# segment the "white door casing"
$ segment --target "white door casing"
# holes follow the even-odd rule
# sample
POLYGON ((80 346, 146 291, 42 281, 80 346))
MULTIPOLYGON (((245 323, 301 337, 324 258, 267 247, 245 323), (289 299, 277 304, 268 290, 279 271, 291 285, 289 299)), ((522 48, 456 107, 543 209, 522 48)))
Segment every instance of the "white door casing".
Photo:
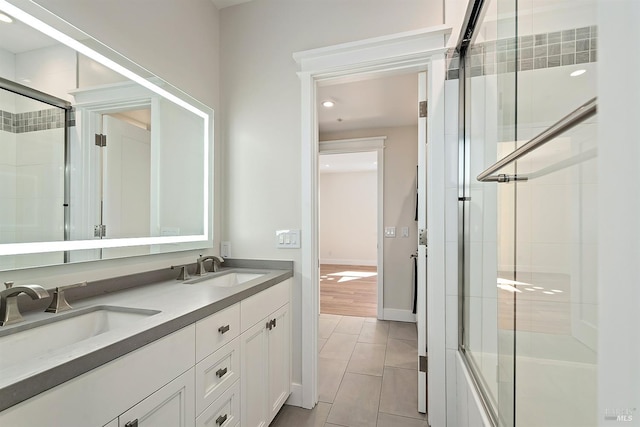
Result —
MULTIPOLYGON (((424 71, 429 69, 428 82, 430 101, 435 93, 435 102, 429 102, 429 140, 444 145, 444 92, 446 43, 452 28, 443 25, 398 34, 294 53, 294 58, 299 66, 299 76, 301 83, 301 190, 302 209, 301 270, 301 318, 294 320, 301 325, 301 384, 294 384, 290 404, 312 409, 318 401, 317 342, 319 307, 318 241, 318 164, 319 148, 316 106, 316 86, 320 81, 359 74, 398 71, 424 71), (442 122, 432 126, 433 117, 442 122)), ((445 354, 444 289, 444 229, 441 229, 442 238, 431 236, 431 243, 443 245, 429 262, 429 282, 442 287, 432 297, 431 290, 427 289, 428 308, 439 305, 440 314, 429 317, 428 345, 432 349, 431 336, 435 331, 435 344, 442 344, 435 358, 431 355, 429 370, 442 373, 429 378, 429 418, 432 425, 445 425, 446 415, 445 359, 440 356, 445 354), (442 405, 436 405, 438 399, 442 399, 442 405), (435 283, 432 278, 441 280, 435 283)), ((440 204, 432 204, 438 199, 428 195, 431 208, 443 210, 436 215, 430 213, 429 227, 444 220, 444 190, 440 204)), ((444 169, 444 148, 430 151, 429 167, 437 163, 437 173, 444 169)), ((444 177, 440 175, 438 184, 444 188, 444 177)), ((435 249, 430 247, 429 257, 435 249)))

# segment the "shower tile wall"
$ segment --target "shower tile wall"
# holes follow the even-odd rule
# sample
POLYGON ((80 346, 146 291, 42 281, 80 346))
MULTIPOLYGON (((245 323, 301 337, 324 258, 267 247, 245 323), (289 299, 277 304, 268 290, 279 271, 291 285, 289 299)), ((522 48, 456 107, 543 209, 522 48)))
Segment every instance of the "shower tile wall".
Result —
MULTIPOLYGON (((597 26, 587 26, 583 27, 551 32, 527 35, 475 44, 470 51, 471 77, 486 75, 509 73, 517 71, 526 71, 597 62, 597 26)), ((459 59, 453 48, 447 52, 448 62, 447 79, 459 79, 459 59)))

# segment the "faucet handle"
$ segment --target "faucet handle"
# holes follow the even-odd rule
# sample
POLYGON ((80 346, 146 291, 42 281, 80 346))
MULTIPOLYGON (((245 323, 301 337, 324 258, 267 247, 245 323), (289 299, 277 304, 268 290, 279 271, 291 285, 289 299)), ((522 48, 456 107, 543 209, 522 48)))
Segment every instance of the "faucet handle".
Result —
POLYGON ((64 292, 69 289, 86 286, 88 282, 84 281, 78 283, 56 287, 53 296, 52 300, 49 306, 45 311, 46 312, 56 313, 69 310, 72 308, 64 296, 64 292))
POLYGON ((5 289, 9 289, 13 287, 14 281, 6 281, 5 283, 4 281, 5 289))
POLYGON ((178 266, 171 266, 171 269, 176 269, 180 268, 181 269, 179 274, 176 280, 186 280, 190 278, 187 268, 189 266, 185 265, 180 265, 178 266))

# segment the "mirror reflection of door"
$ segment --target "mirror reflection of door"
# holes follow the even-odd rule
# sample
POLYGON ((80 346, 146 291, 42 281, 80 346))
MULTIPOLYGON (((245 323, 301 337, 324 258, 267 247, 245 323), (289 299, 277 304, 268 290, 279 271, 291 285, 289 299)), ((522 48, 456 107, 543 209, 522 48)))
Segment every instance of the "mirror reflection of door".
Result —
MULTIPOLYGON (((108 138, 103 153, 102 224, 105 225, 106 232, 104 237, 109 239, 137 237, 146 237, 150 235, 150 196, 151 140, 147 122, 137 119, 140 114, 144 115, 149 110, 103 115, 103 133, 108 138)), ((107 249, 103 250, 102 258, 109 258, 122 255, 123 250, 131 250, 139 252, 139 247, 107 249)))

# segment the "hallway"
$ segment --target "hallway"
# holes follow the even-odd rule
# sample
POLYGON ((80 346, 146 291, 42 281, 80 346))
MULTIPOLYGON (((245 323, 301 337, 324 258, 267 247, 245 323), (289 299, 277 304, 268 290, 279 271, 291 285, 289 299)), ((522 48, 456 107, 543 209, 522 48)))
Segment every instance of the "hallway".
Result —
POLYGON ((318 384, 319 402, 313 410, 285 405, 270 426, 277 427, 426 427, 427 423, 424 415, 417 412, 417 333, 414 323, 379 321, 374 318, 355 317, 321 314, 319 324, 319 367, 318 384))

